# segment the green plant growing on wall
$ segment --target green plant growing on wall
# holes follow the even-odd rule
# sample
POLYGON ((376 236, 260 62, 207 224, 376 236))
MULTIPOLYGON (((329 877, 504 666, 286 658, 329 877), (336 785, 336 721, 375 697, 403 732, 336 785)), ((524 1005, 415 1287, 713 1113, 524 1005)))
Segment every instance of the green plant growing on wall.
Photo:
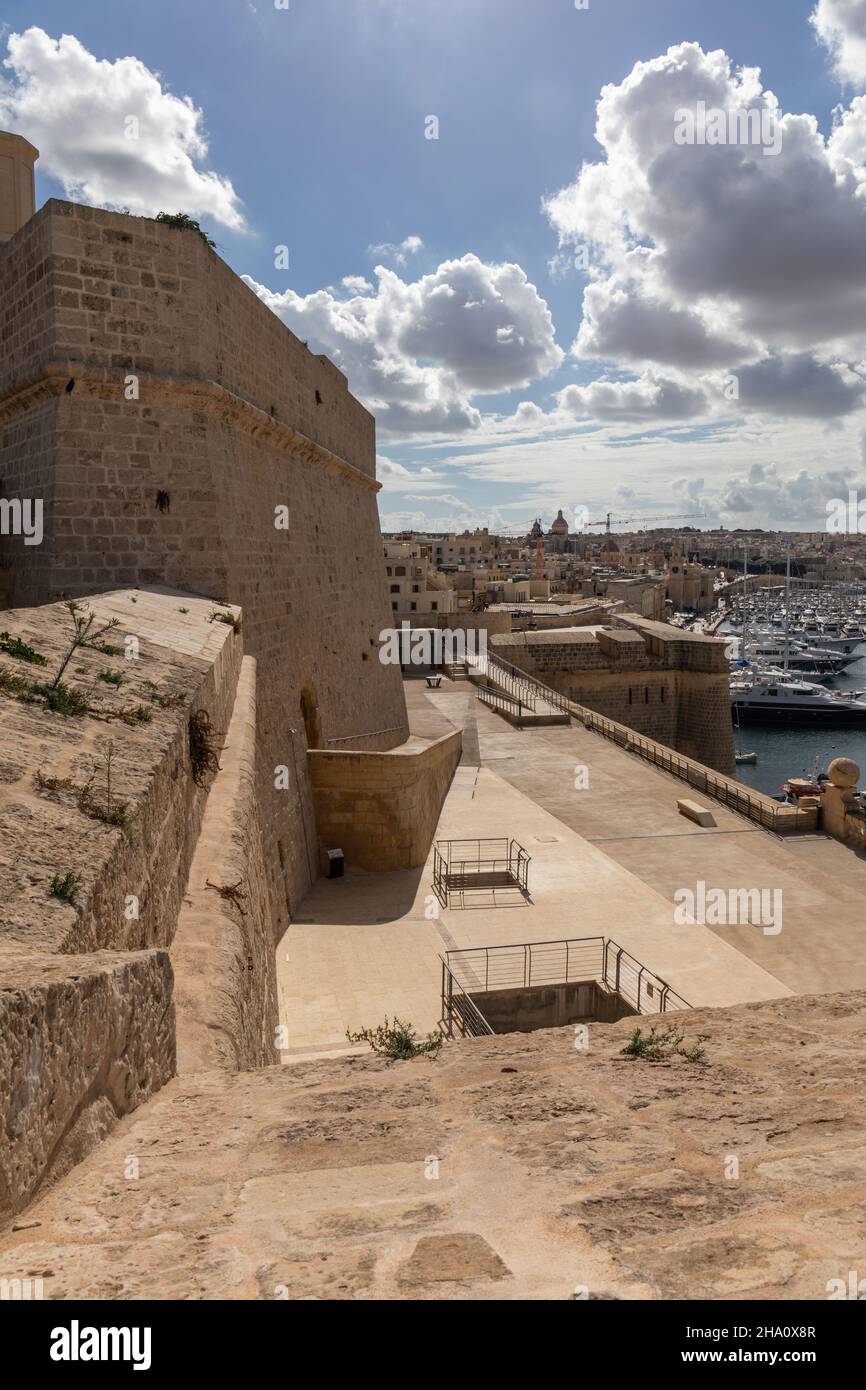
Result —
POLYGON ((94 760, 92 773, 84 786, 77 785, 71 777, 62 778, 46 775, 41 769, 37 771, 35 781, 40 788, 54 792, 69 792, 74 795, 76 807, 90 818, 118 827, 126 824, 128 817, 128 802, 114 801, 112 782, 114 743, 109 739, 103 761, 105 769, 105 799, 100 799, 94 792, 94 785, 100 770, 100 763, 94 760))
POLYGON ((105 799, 103 804, 93 795, 93 786, 99 771, 99 764, 95 763, 90 779, 79 794, 78 801, 79 809, 94 818, 114 826, 123 826, 128 818, 128 802, 115 802, 113 797, 112 776, 115 747, 113 740, 107 740, 103 761, 105 774, 105 799))
POLYGON ((215 249, 218 244, 202 230, 198 221, 183 212, 179 212, 171 214, 162 211, 157 214, 155 220, 160 223, 181 230, 194 230, 210 248, 215 249))
POLYGON ((702 1045, 707 1039, 708 1035, 698 1035, 695 1044, 691 1047, 684 1047, 684 1034, 671 1025, 662 1033, 653 1025, 647 1036, 640 1027, 635 1028, 628 1043, 621 1050, 622 1054, 633 1058, 656 1062, 669 1060, 675 1055, 679 1055, 692 1062, 704 1060, 705 1050, 702 1045))
POLYGON ((430 1033, 423 1041, 416 1041, 411 1024, 396 1017, 391 1020, 386 1016, 384 1022, 373 1029, 366 1028, 354 1033, 347 1029, 346 1036, 350 1044, 355 1045, 367 1043, 374 1052, 393 1060, 406 1060, 425 1054, 437 1054, 443 1043, 443 1035, 430 1033))
POLYGON ((0 668, 0 691, 21 700, 26 700, 29 696, 30 700, 35 700, 36 697, 32 695, 30 685, 27 681, 5 668, 0 668))
POLYGON ((51 884, 51 895, 71 904, 74 905, 82 885, 80 876, 69 870, 65 875, 54 874, 51 884))
POLYGON ((73 635, 69 645, 63 656, 59 667, 49 688, 55 689, 61 684, 62 678, 70 661, 77 650, 86 647, 94 647, 106 633, 118 626, 118 619, 114 618, 100 628, 94 631, 95 614, 85 608, 77 601, 72 600, 65 605, 70 615, 73 625, 73 635))
POLYGON ((44 666, 48 664, 47 658, 38 652, 31 646, 17 637, 10 635, 6 630, 0 633, 0 649, 16 659, 35 665, 44 666))
POLYGON ((124 679, 124 675, 121 671, 104 670, 99 673, 98 678, 99 680, 116 688, 122 684, 124 679))
POLYGON ((152 719, 152 711, 141 704, 134 708, 122 711, 118 716, 125 723, 131 725, 142 723, 150 723, 152 719))
POLYGON ((41 696, 47 709, 67 717, 76 717, 87 713, 90 707, 84 694, 76 689, 61 682, 53 685, 32 685, 31 690, 37 696, 41 696))

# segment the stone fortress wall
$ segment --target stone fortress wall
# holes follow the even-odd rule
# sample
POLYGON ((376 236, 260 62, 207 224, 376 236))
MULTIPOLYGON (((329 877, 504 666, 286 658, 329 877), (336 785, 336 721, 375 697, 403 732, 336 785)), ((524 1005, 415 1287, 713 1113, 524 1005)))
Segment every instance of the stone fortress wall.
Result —
POLYGON ((630 615, 618 615, 609 627, 516 633, 491 638, 490 651, 566 695, 574 703, 596 711, 715 770, 731 776, 735 767, 729 691, 729 673, 723 642, 630 615))
POLYGON ((258 776, 278 939, 316 872, 314 811, 305 767, 307 746, 384 750, 401 744, 409 734, 399 669, 377 661, 378 635, 389 622, 376 502, 374 421, 348 391, 344 376, 329 362, 308 351, 194 232, 52 199, 0 251, 0 296, 4 325, 0 364, 0 470, 6 496, 45 498, 45 538, 41 546, 23 546, 20 536, 0 538, 0 589, 9 605, 24 606, 121 587, 161 583, 237 604, 244 608, 244 647, 258 662, 258 776), (276 766, 288 768, 289 792, 273 788, 276 766), (275 526, 277 507, 288 507, 288 529, 275 526))
POLYGON ((44 667, 3 650, 0 669, 0 1023, 0 1216, 22 1209, 44 1182, 56 1179, 101 1140, 117 1121, 185 1067, 201 1026, 207 1027, 209 1067, 243 1071, 275 1061, 276 998, 270 893, 252 768, 255 726, 251 691, 255 668, 232 624, 216 620, 211 602, 176 591, 103 594, 85 603, 99 627, 116 618, 106 643, 120 650, 131 632, 140 645, 134 661, 90 646, 75 650, 64 681, 87 701, 87 712, 68 716, 26 696, 29 682, 51 680, 70 644, 71 616, 63 603, 2 613, 2 631, 45 659, 44 667), (221 766, 200 767, 191 730, 192 719, 207 719, 221 766), (52 891, 52 880, 72 874, 77 884, 65 897, 52 891), (209 927, 204 941, 195 926, 204 901, 209 927), (218 890, 240 885, 239 894, 226 897, 218 890), (121 678, 117 685, 102 679, 107 672, 121 678), (246 783, 237 773, 248 763, 246 783))
POLYGON ((374 423, 331 362, 310 353, 193 231, 52 200, 0 243, 0 498, 43 500, 44 539, 28 547, 20 534, 0 534, 0 629, 45 655, 44 668, 0 649, 0 1132, 10 1140, 0 1160, 0 1218, 17 1211, 99 1142, 116 1121, 180 1070, 251 1070, 278 1060, 275 947, 319 870, 323 850, 362 798, 377 829, 372 868, 422 862, 460 747, 459 734, 433 747, 411 745, 400 668, 378 660, 380 631, 390 624, 376 502, 374 423), (135 661, 87 648, 76 651, 66 679, 89 700, 87 713, 70 718, 29 697, 29 685, 56 671, 72 627, 66 601, 79 600, 102 621, 118 619, 118 642, 139 644, 135 661), (194 772, 192 719, 206 716, 221 765, 194 772), (121 822, 107 821, 107 745, 113 745, 111 804, 126 803, 121 822), (317 821, 310 767, 317 756, 328 770, 317 821), (52 893, 52 879, 70 873, 79 881, 72 901, 52 893), (90 780, 101 816, 81 793, 90 780), (102 681, 116 667, 120 685, 102 681))

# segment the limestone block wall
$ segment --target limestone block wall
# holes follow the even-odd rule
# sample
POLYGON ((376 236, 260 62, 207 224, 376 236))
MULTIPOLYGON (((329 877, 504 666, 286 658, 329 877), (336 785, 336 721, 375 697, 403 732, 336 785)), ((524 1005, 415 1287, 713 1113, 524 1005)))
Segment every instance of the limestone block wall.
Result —
POLYGON ((43 1182, 59 1178, 104 1138, 119 1117, 131 1111, 168 1081, 174 1072, 175 1054, 171 964, 166 951, 152 950, 132 953, 102 952, 84 956, 56 955, 0 946, 0 1219, 23 1209, 43 1182))
POLYGON ((249 1070, 280 1061, 275 1041, 278 1013, 267 875, 256 792, 255 757, 256 719, 256 661, 244 657, 220 772, 214 778, 171 951, 176 977, 178 1071, 249 1070))
POLYGON ((100 629, 113 617, 119 625, 71 655, 62 683, 87 702, 81 714, 53 712, 29 687, 49 683, 70 646, 71 617, 63 604, 5 612, 0 627, 7 649, 0 649, 0 1136, 0 1217, 27 1202, 38 1186, 83 1156, 124 1115, 167 1081, 175 1069, 175 1012, 188 1033, 199 1019, 192 1004, 206 1000, 205 1028, 222 1027, 218 1066, 246 1069, 275 1060, 275 965, 271 940, 273 914, 254 775, 256 740, 254 662, 242 663, 242 613, 178 592, 137 590, 98 595, 82 605, 100 629), (169 957, 183 903, 203 909, 206 895, 211 934, 197 955, 187 930, 176 963, 169 957), (58 897, 53 879, 76 878, 75 892, 58 897), (203 822, 208 832, 206 860, 194 859, 203 822), (205 745, 195 743, 193 725, 207 721, 205 745), (225 899, 218 890, 235 886, 240 896, 225 899), (127 660, 123 650, 133 640, 137 656, 127 660), (13 639, 31 648, 27 660, 13 639))
MULTIPOLYGON (((23 703, 0 691, 0 764, 0 939, 65 952, 167 945, 172 939, 211 778, 197 786, 191 771, 189 720, 192 711, 203 711, 215 731, 225 732, 234 700, 243 642, 228 624, 209 621, 214 606, 202 600, 140 592, 109 594, 84 602, 100 627, 114 617, 120 625, 103 639, 122 649, 130 636, 139 644, 136 661, 88 648, 78 649, 67 669, 66 682, 90 701, 90 713, 72 718, 46 710, 41 703, 23 703), (119 826, 80 809, 81 791, 89 782, 96 807, 109 811, 108 764, 109 743, 111 747, 111 808, 126 802, 126 822, 119 826), (52 897, 48 891, 53 874, 71 871, 82 880, 75 906, 52 897), (116 687, 101 680, 102 673, 120 674, 122 683, 116 687), (189 647, 189 653, 162 644, 167 640, 189 647), (137 899, 134 916, 126 904, 129 897, 137 899)), ((62 603, 35 609, 4 612, 0 627, 29 644, 48 661, 43 668, 0 653, 0 669, 13 680, 50 678, 68 647, 72 621, 62 603)))
POLYGON ((693 638, 663 624, 643 620, 618 618, 616 628, 580 631, 533 632, 493 638, 491 651, 567 696, 571 701, 628 727, 728 776, 735 768, 727 665, 722 644, 698 637, 693 638))
POLYGON ((316 872, 314 814, 305 765, 306 747, 394 748, 409 735, 400 672, 376 661, 379 632, 390 624, 376 502, 374 425, 333 364, 310 353, 195 233, 52 200, 0 252, 0 295, 11 337, 0 346, 0 471, 10 495, 45 495, 45 541, 28 552, 18 537, 0 538, 0 591, 9 603, 30 604, 123 586, 163 583, 243 607, 245 650, 258 660, 258 785, 276 940, 316 872), (273 793, 276 766, 288 767, 291 795, 273 793))
POLYGON ((348 866, 377 871, 419 866, 427 859, 442 804, 462 750, 462 736, 459 729, 429 744, 383 753, 368 753, 321 751, 308 753, 317 820, 320 854, 331 848, 342 848, 348 866))

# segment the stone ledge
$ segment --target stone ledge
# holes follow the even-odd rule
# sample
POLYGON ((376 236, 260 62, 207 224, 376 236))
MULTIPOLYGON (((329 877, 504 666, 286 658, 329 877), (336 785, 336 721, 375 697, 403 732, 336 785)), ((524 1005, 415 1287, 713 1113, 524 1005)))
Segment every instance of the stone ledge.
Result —
POLYGON ((0 1099, 5 1142, 0 1149, 0 1217, 22 1210, 45 1181, 64 1175, 106 1136, 118 1119, 138 1106, 173 1076, 175 1057, 171 962, 166 951, 98 952, 84 956, 59 956, 2 947, 0 951, 0 1099))

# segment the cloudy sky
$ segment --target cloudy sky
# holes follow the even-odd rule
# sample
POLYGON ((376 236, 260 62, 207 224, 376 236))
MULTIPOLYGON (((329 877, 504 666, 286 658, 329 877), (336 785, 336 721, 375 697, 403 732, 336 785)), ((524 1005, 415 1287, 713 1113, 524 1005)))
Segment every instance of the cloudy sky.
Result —
POLYGON ((378 419, 382 527, 447 528, 477 524, 517 530, 562 508, 629 518, 689 517, 696 524, 820 527, 829 500, 866 481, 866 0, 734 0, 699 6, 692 0, 593 0, 579 10, 574 0, 182 0, 4 0, 0 47, 0 127, 22 131, 41 149, 38 196, 64 196, 146 215, 180 209, 200 218, 231 265, 299 336, 334 359, 378 419))

